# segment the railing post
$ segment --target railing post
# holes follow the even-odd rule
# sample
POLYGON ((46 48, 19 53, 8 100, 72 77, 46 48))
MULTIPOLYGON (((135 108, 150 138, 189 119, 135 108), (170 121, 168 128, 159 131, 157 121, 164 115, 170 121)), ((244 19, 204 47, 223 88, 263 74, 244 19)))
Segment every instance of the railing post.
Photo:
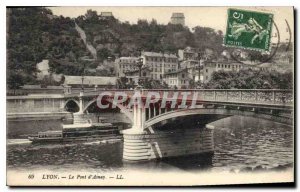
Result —
POLYGON ((216 101, 216 90, 214 90, 214 101, 216 101))
POLYGON ((160 106, 159 105, 159 110, 158 114, 159 116, 162 112, 162 110, 160 106))
POLYGON ((79 113, 83 113, 83 92, 80 92, 79 99, 79 106, 80 104, 79 109, 79 113))
POLYGON ((43 112, 45 112, 45 97, 43 100, 43 112))
POLYGON ((272 98, 274 104, 275 102, 275 90, 272 90, 272 98))
POLYGON ((151 117, 151 109, 149 105, 148 110, 148 121, 151 117))
POLYGON ((226 90, 226 101, 228 101, 228 90, 226 90))
POLYGON ((257 90, 255 90, 255 101, 257 101, 258 97, 257 90))
POLYGON ((242 91, 239 91, 240 95, 240 101, 242 101, 242 91))

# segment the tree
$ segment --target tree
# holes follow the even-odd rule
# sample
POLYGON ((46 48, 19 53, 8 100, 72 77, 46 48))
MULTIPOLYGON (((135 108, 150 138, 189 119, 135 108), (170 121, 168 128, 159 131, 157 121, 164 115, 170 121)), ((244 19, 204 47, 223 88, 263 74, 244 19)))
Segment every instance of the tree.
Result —
MULTIPOLYGON (((22 85, 28 83, 32 84, 37 82, 36 77, 37 69, 36 64, 40 62, 45 58, 50 60, 54 59, 76 61, 79 56, 86 52, 85 46, 82 47, 82 43, 80 42, 80 38, 76 31, 74 34, 74 23, 70 18, 58 17, 54 17, 51 11, 48 8, 32 7, 26 8, 11 8, 8 12, 8 27, 9 33, 7 41, 7 71, 8 87, 18 88, 22 85)), ((69 69, 65 66, 58 65, 58 69, 56 65, 51 65, 51 70, 57 72, 63 73, 68 70, 76 70, 77 66, 74 66, 73 69, 69 69)))
POLYGON ((193 28, 194 34, 193 32, 195 44, 196 47, 201 49, 204 50, 205 48, 209 48, 215 51, 219 55, 223 50, 224 49, 222 45, 223 39, 223 33, 219 31, 216 32, 213 28, 197 26, 193 28))
POLYGON ((103 48, 97 51, 97 58, 101 61, 103 61, 107 59, 108 57, 112 57, 114 59, 115 57, 112 53, 111 51, 106 48, 103 48))
POLYGON ((262 71, 244 70, 238 71, 240 72, 234 71, 222 71, 214 72, 210 81, 204 85, 205 88, 220 89, 230 89, 234 88, 239 89, 293 89, 293 73, 289 72, 282 73, 274 71, 262 71))
POLYGON ((7 84, 9 89, 13 89, 14 90, 18 89, 23 85, 24 85, 23 81, 24 77, 23 77, 21 72, 16 71, 12 71, 10 69, 7 73, 7 84))
POLYGON ((94 11, 90 9, 88 10, 87 11, 85 15, 85 17, 88 21, 93 22, 97 22, 98 20, 98 16, 97 11, 94 11))

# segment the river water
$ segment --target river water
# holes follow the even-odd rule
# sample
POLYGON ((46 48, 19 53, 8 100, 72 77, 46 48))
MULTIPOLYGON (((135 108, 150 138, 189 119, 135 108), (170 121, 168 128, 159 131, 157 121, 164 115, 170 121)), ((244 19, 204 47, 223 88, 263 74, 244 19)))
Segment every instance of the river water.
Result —
POLYGON ((186 157, 174 158, 158 161, 154 161, 136 164, 127 164, 122 161, 122 156, 123 144, 121 141, 99 142, 91 142, 60 144, 32 144, 18 138, 14 133, 12 138, 8 138, 7 153, 7 169, 28 170, 38 169, 61 170, 93 171, 96 170, 100 172, 135 169, 140 167, 159 171, 170 170, 196 171, 200 170, 235 171, 233 172, 248 171, 273 170, 283 170, 293 167, 293 128, 289 126, 259 119, 247 117, 233 116, 212 123, 215 127, 214 133, 215 151, 212 156, 208 156, 198 155, 186 157), (10 144, 17 141, 23 144, 10 144))

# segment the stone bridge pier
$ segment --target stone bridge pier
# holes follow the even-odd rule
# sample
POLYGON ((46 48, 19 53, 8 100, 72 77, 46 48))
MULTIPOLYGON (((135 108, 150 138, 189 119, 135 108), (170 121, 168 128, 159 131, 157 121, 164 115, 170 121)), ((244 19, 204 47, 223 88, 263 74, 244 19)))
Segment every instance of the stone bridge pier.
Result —
POLYGON ((160 130, 155 129, 154 126, 148 126, 147 122, 153 120, 154 116, 158 117, 173 112, 166 108, 151 108, 139 107, 136 103, 133 107, 133 124, 132 128, 123 131, 124 144, 123 151, 123 160, 127 162, 133 162, 146 161, 154 159, 160 159, 168 157, 172 157, 192 155, 203 153, 213 153, 214 149, 213 132, 213 126, 207 125, 203 127, 197 127, 190 129, 185 129, 185 127, 181 127, 176 129, 160 130))
POLYGON ((139 161, 145 161, 153 159, 159 159, 169 157, 174 157, 186 155, 191 155, 203 153, 213 153, 214 149, 213 132, 213 127, 208 125, 204 128, 200 129, 196 129, 198 128, 186 130, 185 129, 170 131, 159 131, 151 132, 150 129, 138 132, 137 130, 127 130, 123 132, 124 137, 123 160, 126 161, 136 162, 139 161))

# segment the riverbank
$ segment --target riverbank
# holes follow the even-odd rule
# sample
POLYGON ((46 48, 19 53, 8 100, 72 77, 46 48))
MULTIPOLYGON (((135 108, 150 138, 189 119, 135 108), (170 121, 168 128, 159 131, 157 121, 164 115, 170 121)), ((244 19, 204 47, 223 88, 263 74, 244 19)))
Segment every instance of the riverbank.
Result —
MULTIPOLYGON (((36 134, 42 131, 53 131, 62 130, 62 124, 73 124, 73 117, 72 113, 68 112, 39 112, 41 113, 34 112, 29 113, 7 113, 7 139, 26 139, 28 136, 36 134)), ((89 119, 93 122, 97 122, 99 117, 104 118, 106 122, 111 123, 116 126, 121 130, 126 129, 130 127, 130 122, 123 114, 119 113, 103 113, 101 114, 85 114, 85 118, 89 119)))
POLYGON ((67 112, 28 112, 24 113, 7 113, 6 116, 7 120, 10 121, 24 121, 41 120, 71 120, 73 119, 72 114, 73 113, 67 112))
MULTIPOLYGON (((81 143, 90 144, 105 144, 110 143, 121 142, 122 140, 122 138, 118 138, 110 137, 112 138, 106 137, 102 139, 96 138, 98 139, 77 140, 75 140, 71 142, 64 142, 64 144, 77 143, 77 144, 81 143)), ((28 139, 7 139, 7 145, 9 146, 18 145, 22 145, 33 144, 33 142, 28 139)), ((42 144, 47 145, 56 144, 60 144, 63 142, 45 142, 42 144)))

